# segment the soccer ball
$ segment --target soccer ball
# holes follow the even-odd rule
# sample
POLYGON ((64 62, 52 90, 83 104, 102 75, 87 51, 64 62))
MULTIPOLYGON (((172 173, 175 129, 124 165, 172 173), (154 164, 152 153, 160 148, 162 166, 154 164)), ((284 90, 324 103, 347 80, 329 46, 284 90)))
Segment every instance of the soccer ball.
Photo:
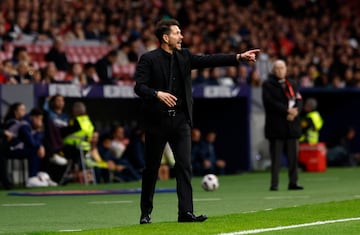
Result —
POLYGON ((219 182, 217 176, 213 174, 208 174, 204 176, 201 182, 201 185, 204 190, 209 191, 213 191, 219 188, 219 182))

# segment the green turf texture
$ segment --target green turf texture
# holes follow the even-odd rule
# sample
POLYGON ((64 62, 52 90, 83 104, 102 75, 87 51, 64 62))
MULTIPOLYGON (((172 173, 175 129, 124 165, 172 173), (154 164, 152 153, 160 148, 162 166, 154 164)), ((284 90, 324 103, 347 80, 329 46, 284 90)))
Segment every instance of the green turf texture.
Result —
MULTIPOLYGON (((321 221, 360 217, 360 168, 333 168, 321 173, 315 173, 301 172, 299 183, 306 188, 302 191, 287 191, 287 173, 285 169, 281 172, 279 191, 275 192, 269 191, 270 172, 255 172, 219 177, 220 187, 216 192, 206 192, 200 186, 200 177, 193 180, 195 214, 206 213, 210 218, 203 223, 177 223, 177 199, 175 193, 161 193, 155 195, 154 208, 152 215, 153 224, 148 225, 139 225, 139 194, 122 195, 58 196, 31 197, 25 196, 7 196, 8 191, 0 191, 0 234, 128 234, 215 234, 263 228, 268 228, 321 221), (58 232, 62 230, 81 230, 81 232, 58 232), (31 204, 35 206, 16 206, 13 204, 31 204)), ((346 222, 260 233, 267 234, 360 234, 360 221, 346 222)), ((19 189, 15 191, 67 190, 82 189, 113 189, 140 188, 140 182, 89 186, 73 184, 62 187, 40 189, 19 189)), ((175 188, 175 180, 157 182, 157 188, 175 188)))

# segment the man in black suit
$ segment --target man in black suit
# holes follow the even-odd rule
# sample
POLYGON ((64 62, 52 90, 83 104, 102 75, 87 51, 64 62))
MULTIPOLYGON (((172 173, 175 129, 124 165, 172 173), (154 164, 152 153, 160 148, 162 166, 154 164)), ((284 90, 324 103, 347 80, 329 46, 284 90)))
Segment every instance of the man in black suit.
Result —
POLYGON ((178 222, 201 222, 207 219, 206 215, 194 216, 193 211, 193 204, 191 180, 191 137, 192 115, 192 103, 191 70, 201 68, 220 66, 237 66, 239 61, 254 62, 259 49, 250 50, 240 54, 194 55, 189 50, 180 48, 183 38, 177 20, 161 20, 156 26, 155 33, 160 43, 160 47, 143 55, 140 59, 135 72, 135 91, 143 100, 143 105, 145 128, 145 167, 142 178, 141 211, 140 224, 151 223, 150 215, 153 208, 153 197, 162 155, 166 142, 169 142, 175 158, 175 174, 177 182, 178 210, 178 222))
POLYGON ((265 110, 265 136, 269 141, 270 145, 271 165, 271 180, 270 191, 277 191, 278 187, 279 177, 278 177, 281 165, 281 157, 284 152, 288 160, 289 181, 288 190, 300 190, 304 188, 297 184, 298 178, 297 165, 298 157, 298 139, 301 134, 301 130, 299 112, 302 107, 302 99, 295 82, 286 78, 287 68, 285 62, 281 60, 278 60, 274 62, 272 74, 269 77, 263 84, 262 97, 265 110))
POLYGON ((112 70, 113 65, 116 61, 117 56, 117 52, 116 50, 112 50, 109 52, 103 57, 96 62, 95 67, 97 73, 99 77, 101 85, 102 84, 115 84, 116 82, 116 80, 113 73, 113 68, 112 70))

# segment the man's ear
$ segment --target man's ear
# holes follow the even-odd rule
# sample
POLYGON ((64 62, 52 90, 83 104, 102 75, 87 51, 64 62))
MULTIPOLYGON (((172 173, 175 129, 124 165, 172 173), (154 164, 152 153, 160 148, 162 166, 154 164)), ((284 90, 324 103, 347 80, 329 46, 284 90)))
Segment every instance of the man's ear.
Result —
POLYGON ((167 43, 169 42, 169 36, 167 34, 163 34, 163 40, 166 44, 167 43))

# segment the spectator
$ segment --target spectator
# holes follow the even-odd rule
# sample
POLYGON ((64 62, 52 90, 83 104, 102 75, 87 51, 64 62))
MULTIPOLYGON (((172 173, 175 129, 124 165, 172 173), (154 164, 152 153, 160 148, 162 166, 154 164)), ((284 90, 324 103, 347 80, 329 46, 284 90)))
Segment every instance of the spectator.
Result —
MULTIPOLYGON (((178 1, 176 5, 171 1, 159 6, 158 2, 139 1, 139 4, 114 3, 111 1, 104 1, 100 7, 95 0, 88 0, 86 5, 65 1, 55 0, 53 1, 42 1, 31 7, 21 4, 6 4, 5 14, 0 14, 0 34, 3 40, 46 40, 60 37, 65 40, 95 40, 107 43, 111 46, 122 45, 129 45, 132 51, 129 63, 136 62, 138 57, 155 46, 153 34, 154 28, 150 19, 157 19, 166 16, 178 16, 179 20, 185 23, 183 44, 195 53, 213 53, 220 52, 225 53, 233 48, 237 48, 241 51, 254 45, 259 45, 263 50, 256 63, 256 67, 260 74, 261 81, 265 80, 275 58, 285 59, 288 63, 289 72, 296 68, 297 76, 307 74, 307 68, 314 64, 319 75, 323 78, 331 78, 338 73, 342 82, 349 77, 347 67, 354 71, 359 57, 358 50, 359 40, 356 34, 358 26, 356 20, 358 7, 356 1, 335 2, 305 1, 294 4, 289 0, 280 1, 288 9, 285 13, 276 1, 252 1, 245 4, 233 1, 226 5, 216 2, 202 2, 178 1), (257 13, 265 6, 267 10, 260 17, 257 13), (214 14, 221 16, 220 20, 215 20, 214 14), (142 10, 141 17, 136 13, 138 9, 142 10), (247 22, 233 25, 232 22, 247 22), (52 9, 46 11, 42 9, 52 9), (65 17, 55 17, 60 15, 65 17)), ((314 85, 320 87, 327 86, 327 82, 317 78, 315 85, 308 75, 308 81, 304 81, 305 86, 314 85)), ((348 80, 345 85, 350 85, 348 80)))
POLYGON ((122 43, 119 47, 118 53, 117 55, 117 59, 116 63, 120 65, 125 65, 130 63, 129 57, 128 55, 130 52, 131 48, 129 44, 129 43, 125 42, 127 43, 122 43))
POLYGON ((160 180, 166 180, 170 179, 171 175, 171 169, 173 169, 175 162, 174 156, 170 146, 168 142, 165 146, 159 169, 159 171, 158 176, 160 180))
POLYGON ((54 62, 55 65, 58 70, 63 71, 67 71, 70 69, 70 65, 66 56, 62 39, 58 38, 57 37, 54 41, 52 46, 45 56, 45 60, 48 62, 54 62))
POLYGON ((99 137, 98 133, 94 133, 92 140, 92 147, 90 153, 91 158, 87 157, 86 164, 90 167, 94 167, 95 174, 97 183, 109 183, 111 179, 110 172, 111 171, 119 170, 123 170, 123 168, 115 165, 115 163, 111 161, 112 156, 111 147, 112 138, 111 135, 105 134, 99 137))
POLYGON ((106 55, 102 58, 96 62, 96 71, 100 79, 100 82, 103 84, 116 84, 116 80, 113 73, 113 65, 116 61, 117 56, 117 52, 116 50, 112 50, 106 55))
POLYGON ((5 115, 4 120, 1 126, 1 149, 0 162, 2 183, 5 188, 11 188, 12 184, 7 177, 7 163, 6 158, 10 157, 9 156, 10 146, 10 140, 18 137, 18 128, 12 130, 8 129, 11 127, 20 126, 26 113, 26 108, 24 104, 20 102, 15 103, 10 105, 5 115))
POLYGON ((220 77, 219 72, 219 68, 215 67, 216 68, 210 68, 209 73, 210 71, 209 77, 205 80, 205 84, 208 85, 219 85, 219 81, 218 81, 220 77))
POLYGON ((253 87, 261 87, 262 83, 262 79, 261 81, 260 76, 258 70, 255 69, 251 71, 249 77, 249 85, 253 87))
POLYGON ((11 132, 14 137, 9 144, 8 158, 23 158, 28 159, 29 165, 29 177, 36 176, 40 169, 41 165, 41 159, 45 157, 45 149, 42 143, 43 135, 43 114, 41 110, 34 108, 29 113, 28 119, 15 122, 11 125, 7 127, 7 130, 11 132))
POLYGON ((44 110, 48 112, 49 117, 54 123, 58 128, 66 127, 68 124, 69 120, 69 116, 68 114, 64 112, 65 104, 65 97, 59 94, 56 94, 52 96, 45 100, 43 108, 44 108, 44 110))
POLYGON ((193 128, 191 131, 191 155, 192 161, 193 175, 196 176, 202 176, 203 173, 201 169, 202 169, 202 167, 204 156, 204 149, 202 148, 201 135, 201 131, 197 128, 193 128))
POLYGON ((241 64, 238 66, 239 74, 235 81, 233 81, 237 84, 245 84, 249 82, 249 74, 247 65, 241 64))
POLYGON ((343 134, 335 145, 335 146, 328 148, 327 153, 327 165, 330 166, 335 166, 337 167, 342 166, 355 166, 359 164, 360 162, 360 153, 357 153, 352 150, 352 146, 354 143, 355 138, 356 134, 356 130, 352 127, 347 127, 349 128, 346 128, 343 134))
POLYGON ((205 84, 205 83, 208 79, 210 75, 208 67, 204 69, 192 70, 192 84, 194 85, 198 85, 205 84))
POLYGON ((2 63, 3 66, 1 74, 4 78, 4 80, 6 83, 7 84, 17 84, 17 81, 15 77, 17 74, 17 72, 13 65, 11 60, 4 60, 2 63))
POLYGON ((317 110, 317 103, 316 99, 312 98, 308 98, 305 102, 301 116, 300 124, 302 129, 302 134, 299 140, 301 143, 316 144, 319 142, 319 132, 323 125, 323 120, 320 114, 317 110))
POLYGON ((10 105, 5 115, 4 120, 4 125, 5 129, 17 122, 21 121, 24 117, 26 113, 26 107, 23 103, 19 102, 17 102, 15 103, 10 105))
POLYGON ((12 62, 15 67, 20 61, 28 62, 26 63, 31 63, 32 61, 30 55, 29 55, 27 50, 26 47, 22 46, 16 46, 13 52, 12 62))
POLYGON ((61 134, 61 128, 66 127, 68 124, 69 119, 69 115, 64 112, 65 102, 64 98, 61 94, 57 94, 45 100, 43 107, 45 111, 44 120, 44 125, 45 129, 44 134, 45 136, 44 141, 44 145, 46 149, 51 162, 61 166, 65 166, 68 162, 64 156, 63 149, 64 147, 63 138, 61 134))
POLYGON ((202 165, 200 170, 202 173, 202 175, 211 174, 221 175, 225 174, 225 172, 226 162, 222 159, 218 158, 217 155, 214 144, 216 139, 216 134, 214 131, 210 131, 206 134, 205 138, 202 143, 203 153, 202 165))
POLYGON ((83 72, 83 68, 81 64, 79 63, 73 63, 70 67, 70 71, 65 75, 64 82, 80 85, 86 85, 87 83, 86 74, 83 72))
POLYGON ((16 84, 28 84, 32 83, 33 80, 31 71, 29 67, 29 65, 27 61, 20 61, 17 65, 17 69, 18 73, 15 77, 16 81, 16 84))
POLYGON ((86 83, 89 85, 93 85, 99 83, 100 80, 98 74, 97 74, 95 65, 91 63, 86 63, 84 66, 84 70, 86 78, 86 83))
POLYGON ((53 62, 49 62, 46 66, 43 71, 43 81, 46 83, 58 83, 62 81, 58 79, 57 77, 57 73, 58 71, 55 64, 53 62))
POLYGON ((83 23, 81 21, 77 21, 73 23, 72 30, 70 30, 66 33, 65 38, 67 40, 71 41, 76 40, 74 41, 78 40, 80 41, 85 40, 85 33, 83 27, 83 23))
POLYGON ((219 84, 225 86, 232 86, 236 84, 235 82, 236 82, 238 76, 237 69, 237 68, 233 66, 231 67, 226 67, 226 76, 224 77, 220 77, 219 80, 219 84))
MULTIPOLYGON (((124 154, 125 150, 125 144, 123 144, 125 138, 123 136, 123 126, 116 126, 113 131, 113 135, 106 134, 102 135, 99 140, 98 144, 91 150, 91 160, 87 159, 87 165, 95 167, 97 182, 102 182, 109 183, 111 179, 115 182, 121 182, 136 181, 140 179, 140 175, 138 171, 132 166, 130 162, 124 154)), ((96 137, 92 141, 96 141, 96 137)))
POLYGON ((8 80, 8 79, 5 73, 4 68, 3 62, 1 62, 0 65, 0 84, 6 84, 8 80))
POLYGON ((9 131, 1 128, 0 126, 0 153, 1 151, 0 160, 0 182, 2 185, 4 189, 12 189, 13 185, 8 176, 6 156, 8 155, 9 147, 9 143, 12 138, 12 133, 9 131))
POLYGON ((112 141, 110 149, 111 149, 112 154, 112 158, 107 160, 112 160, 115 164, 117 166, 121 166, 121 170, 119 169, 114 172, 115 176, 115 180, 116 179, 121 182, 122 181, 136 181, 140 179, 140 175, 134 168, 130 163, 127 158, 123 157, 129 143, 129 139, 125 136, 125 131, 124 127, 118 125, 113 128, 112 133, 112 141))
POLYGON ((139 128, 134 128, 130 137, 130 142, 127 148, 126 155, 127 153, 127 158, 132 166, 141 174, 143 170, 145 162, 145 158, 144 153, 145 149, 145 136, 144 131, 139 128))

